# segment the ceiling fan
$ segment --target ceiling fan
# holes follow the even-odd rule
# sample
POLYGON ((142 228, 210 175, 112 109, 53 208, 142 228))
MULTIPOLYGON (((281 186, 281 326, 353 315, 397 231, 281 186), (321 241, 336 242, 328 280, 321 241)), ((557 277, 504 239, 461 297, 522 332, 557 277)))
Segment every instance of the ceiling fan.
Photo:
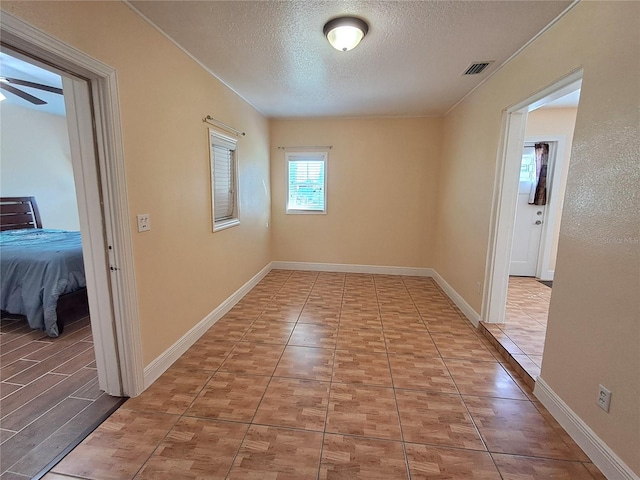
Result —
POLYGON ((42 105, 47 104, 47 102, 9 84, 11 84, 28 87, 62 95, 64 91, 60 88, 50 86, 19 79, 7 77, 0 77, 0 89, 4 90, 36 105, 42 105))

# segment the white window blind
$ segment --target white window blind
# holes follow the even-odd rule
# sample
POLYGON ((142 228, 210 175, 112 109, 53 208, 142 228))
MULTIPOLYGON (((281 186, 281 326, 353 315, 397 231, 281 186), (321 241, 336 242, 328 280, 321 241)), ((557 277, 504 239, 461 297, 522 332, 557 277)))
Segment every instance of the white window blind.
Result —
POLYGON ((306 152, 304 153, 287 153, 288 171, 288 190, 287 213, 326 213, 326 166, 327 152, 314 153, 306 152))
POLYGON ((219 134, 210 130, 213 203, 214 229, 216 223, 228 221, 234 219, 237 215, 236 201, 237 201, 236 189, 237 185, 236 176, 236 140, 219 134))

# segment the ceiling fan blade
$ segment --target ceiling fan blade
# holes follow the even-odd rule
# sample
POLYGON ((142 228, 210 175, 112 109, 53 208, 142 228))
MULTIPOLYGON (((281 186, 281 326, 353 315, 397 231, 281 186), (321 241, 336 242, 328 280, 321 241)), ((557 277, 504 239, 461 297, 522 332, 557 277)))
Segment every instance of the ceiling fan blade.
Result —
POLYGON ((60 88, 50 86, 19 79, 4 77, 8 82, 14 84, 33 88, 58 94, 63 94, 63 90, 60 88))
POLYGON ((0 83, 0 88, 15 95, 20 97, 29 102, 36 105, 43 105, 48 103, 34 96, 20 90, 9 85, 5 83, 0 83))

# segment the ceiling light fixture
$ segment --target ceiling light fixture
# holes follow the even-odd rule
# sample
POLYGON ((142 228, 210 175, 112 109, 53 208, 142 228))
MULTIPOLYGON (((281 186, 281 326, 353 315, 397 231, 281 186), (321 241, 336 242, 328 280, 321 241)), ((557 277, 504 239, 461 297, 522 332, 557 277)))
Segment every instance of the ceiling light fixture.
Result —
POLYGON ((339 17, 327 22, 324 27, 324 34, 332 46, 336 49, 342 51, 348 51, 356 47, 368 32, 368 24, 362 19, 354 17, 339 17))

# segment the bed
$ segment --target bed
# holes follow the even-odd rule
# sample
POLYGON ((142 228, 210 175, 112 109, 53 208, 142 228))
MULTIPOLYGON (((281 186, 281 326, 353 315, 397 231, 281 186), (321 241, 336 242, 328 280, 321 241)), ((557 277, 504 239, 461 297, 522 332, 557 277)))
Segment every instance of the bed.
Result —
POLYGON ((0 308, 6 312, 25 316, 31 328, 43 330, 51 337, 58 337, 66 320, 88 314, 84 268, 80 232, 47 229, 43 229, 35 197, 1 197, 0 205, 0 308))

